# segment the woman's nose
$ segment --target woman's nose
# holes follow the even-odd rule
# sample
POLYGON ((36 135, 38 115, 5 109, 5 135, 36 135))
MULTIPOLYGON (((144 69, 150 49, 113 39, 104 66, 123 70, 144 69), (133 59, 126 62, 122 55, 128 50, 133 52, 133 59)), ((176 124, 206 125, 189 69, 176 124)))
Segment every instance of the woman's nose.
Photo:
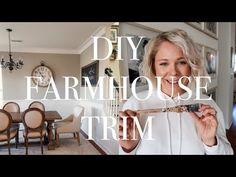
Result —
POLYGON ((170 65, 169 72, 169 74, 173 76, 177 75, 177 70, 176 65, 172 64, 174 65, 170 65))

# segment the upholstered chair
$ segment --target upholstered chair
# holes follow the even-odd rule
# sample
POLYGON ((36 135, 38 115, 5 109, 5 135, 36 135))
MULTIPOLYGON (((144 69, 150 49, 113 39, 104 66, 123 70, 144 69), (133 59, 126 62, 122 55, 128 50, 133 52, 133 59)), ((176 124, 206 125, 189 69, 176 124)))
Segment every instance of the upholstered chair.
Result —
POLYGON ((43 103, 38 101, 33 101, 29 106, 28 108, 37 108, 41 110, 41 111, 45 111, 45 107, 43 103))
POLYGON ((55 129, 56 143, 58 147, 60 145, 59 138, 59 134, 64 133, 73 133, 74 137, 77 135, 77 139, 79 146, 80 144, 80 136, 79 134, 81 126, 81 118, 84 114, 84 107, 77 105, 74 109, 73 114, 70 115, 66 118, 61 121, 57 121, 54 125, 55 129))
MULTIPOLYGON (((14 138, 16 138, 18 129, 15 127, 10 126, 12 125, 12 118, 10 114, 6 111, 2 109, 0 109, 0 140, 1 142, 6 141, 7 141, 8 147, 8 151, 10 156, 11 155, 10 144, 10 140, 14 138)), ((16 147, 17 145, 17 140, 15 141, 16 143, 16 147)))
POLYGON ((27 156, 28 154, 28 140, 31 139, 40 138, 41 150, 42 155, 43 153, 43 147, 42 138, 45 136, 46 132, 46 128, 44 125, 45 116, 44 112, 37 108, 28 108, 23 114, 23 123, 25 127, 25 129, 23 135, 25 139, 26 153, 27 156))
MULTIPOLYGON (((3 110, 4 110, 8 112, 16 112, 20 113, 20 109, 19 105, 15 102, 8 102, 3 106, 3 110)), ((16 148, 17 148, 17 146, 19 142, 19 135, 20 123, 12 123, 12 125, 10 126, 17 128, 16 148)))
POLYGON ((15 102, 7 102, 3 107, 3 109, 7 111, 8 112, 20 112, 20 108, 18 104, 15 102))
MULTIPOLYGON (((38 101, 33 101, 29 106, 28 108, 37 108, 44 112, 45 112, 45 107, 43 103, 38 101)), ((44 138, 44 142, 48 142, 48 138, 46 134, 45 134, 44 138)), ((45 128, 47 125, 47 124, 45 121, 44 124, 45 128)))

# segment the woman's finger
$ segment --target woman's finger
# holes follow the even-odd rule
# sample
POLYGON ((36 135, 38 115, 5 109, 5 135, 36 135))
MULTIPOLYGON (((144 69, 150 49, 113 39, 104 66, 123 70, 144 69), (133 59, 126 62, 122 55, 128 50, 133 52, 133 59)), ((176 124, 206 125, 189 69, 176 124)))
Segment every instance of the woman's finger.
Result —
POLYGON ((137 113, 135 111, 129 110, 125 110, 125 113, 129 116, 137 116, 137 113))
POLYGON ((133 118, 130 116, 135 116, 135 112, 130 110, 125 110, 127 111, 122 112, 124 111, 120 111, 119 114, 119 125, 123 125, 123 122, 125 118, 128 125, 129 124, 131 123, 133 118))
POLYGON ((207 116, 209 114, 215 116, 216 116, 217 113, 215 109, 211 108, 207 108, 201 113, 205 116, 207 116))
POLYGON ((119 136, 123 136, 123 126, 120 130, 119 128, 119 136))
POLYGON ((119 125, 119 131, 123 131, 123 126, 121 125, 119 125))
POLYGON ((210 121, 212 121, 217 122, 216 117, 211 115, 209 116, 207 116, 203 118, 202 119, 203 122, 210 121))
POLYGON ((121 116, 119 119, 119 126, 123 126, 123 118, 121 116))
POLYGON ((208 105, 201 104, 201 106, 199 110, 201 112, 208 108, 212 108, 208 105))
MULTIPOLYGON (((120 126, 119 129, 119 137, 120 139, 123 138, 121 139, 125 138, 124 135, 124 131, 123 127, 120 126)), ((128 127, 126 130, 126 139, 132 139, 132 136, 131 131, 128 127)))
POLYGON ((137 112, 130 110, 127 110, 123 111, 119 111, 119 117, 122 117, 120 118, 125 117, 134 117, 138 115, 137 112))
POLYGON ((125 112, 121 111, 119 111, 119 117, 123 117, 128 116, 125 112))

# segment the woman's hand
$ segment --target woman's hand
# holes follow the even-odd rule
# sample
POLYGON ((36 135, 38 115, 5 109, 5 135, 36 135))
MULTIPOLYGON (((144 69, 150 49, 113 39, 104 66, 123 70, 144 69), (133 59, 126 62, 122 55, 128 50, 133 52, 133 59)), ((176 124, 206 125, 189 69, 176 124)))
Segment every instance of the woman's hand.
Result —
POLYGON ((140 116, 135 112, 131 110, 125 110, 124 112, 120 111, 119 114, 119 143, 125 152, 131 152, 137 145, 140 139, 140 136, 137 129, 137 125, 136 127, 135 125, 134 118, 132 117, 138 116, 136 117, 140 116), (127 117, 127 124, 126 122, 127 130, 127 135, 126 137, 128 138, 123 137, 123 127, 124 117, 127 117), (135 132, 135 136, 134 138, 134 134, 135 132), (134 127, 134 125, 135 126, 135 130, 134 127))
POLYGON ((194 118, 197 128, 198 133, 199 133, 204 144, 205 144, 208 146, 213 146, 217 144, 216 138, 216 134, 218 123, 217 119, 216 118, 216 114, 217 114, 216 110, 208 105, 203 105, 202 103, 201 108, 199 108, 199 111, 202 112, 202 116, 200 117, 194 112, 190 112, 190 115, 194 118))

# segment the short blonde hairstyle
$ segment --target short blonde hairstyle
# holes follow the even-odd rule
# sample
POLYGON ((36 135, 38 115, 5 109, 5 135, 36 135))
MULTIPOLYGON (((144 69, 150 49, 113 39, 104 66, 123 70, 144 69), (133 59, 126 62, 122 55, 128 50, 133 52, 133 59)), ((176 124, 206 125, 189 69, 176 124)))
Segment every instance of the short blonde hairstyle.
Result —
POLYGON ((191 69, 191 75, 192 77, 199 76, 207 76, 202 56, 199 51, 197 46, 194 42, 188 35, 185 31, 179 29, 175 29, 175 30, 163 32, 158 35, 158 36, 151 39, 145 47, 145 53, 143 61, 140 65, 140 69, 141 75, 148 77, 156 87, 155 70, 155 57, 157 52, 158 52, 160 45, 164 42, 169 42, 181 48, 183 52, 184 57, 186 58, 189 65, 191 69))

